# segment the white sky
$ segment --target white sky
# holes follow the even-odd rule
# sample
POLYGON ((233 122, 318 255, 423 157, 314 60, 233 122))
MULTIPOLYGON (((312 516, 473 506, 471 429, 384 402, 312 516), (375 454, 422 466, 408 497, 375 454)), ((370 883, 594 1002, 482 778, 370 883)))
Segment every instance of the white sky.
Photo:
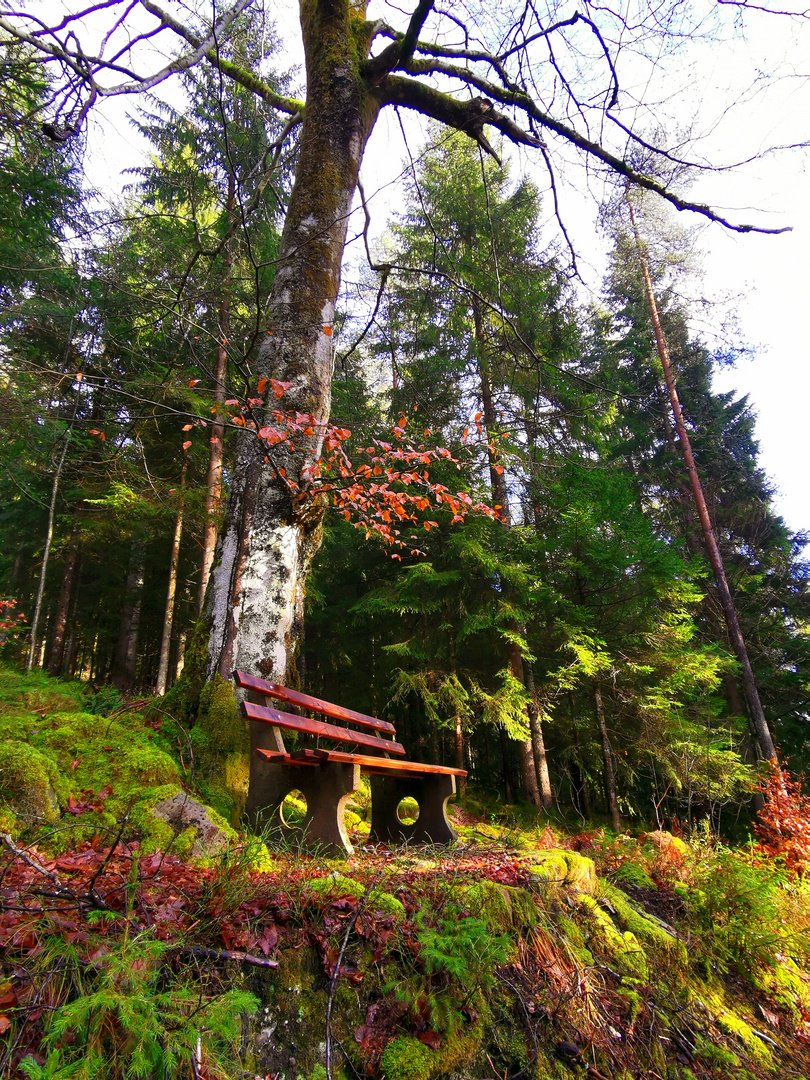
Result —
MULTIPOLYGON (((714 224, 701 229, 700 243, 705 270, 704 295, 726 299, 725 307, 717 309, 717 322, 730 313, 737 317, 743 340, 757 348, 756 357, 718 375, 715 386, 749 394, 757 414, 762 464, 778 489, 777 507, 793 530, 810 529, 810 486, 803 440, 810 423, 807 413, 810 370, 806 324, 810 273, 810 213, 806 180, 806 150, 781 154, 733 173, 703 176, 688 196, 725 209, 732 220, 793 226, 793 232, 781 236, 735 235, 714 224)), ((656 76, 666 80, 669 113, 676 120, 694 116, 693 135, 705 135, 715 161, 719 152, 728 161, 744 159, 769 145, 799 142, 810 138, 810 21, 753 15, 748 38, 723 49, 704 44, 693 48, 675 64, 661 64, 661 71, 638 73, 645 84, 628 92, 649 93, 656 76), (747 72, 779 70, 785 74, 782 81, 734 99, 727 87, 748 82, 747 72)), ((561 194, 566 224, 574 240, 583 275, 596 292, 603 268, 603 244, 594 231, 594 212, 601 190, 598 175, 584 184, 582 171, 566 158, 558 143, 551 143, 561 174, 561 194)), ((136 162, 139 142, 126 121, 126 111, 135 109, 135 99, 110 101, 88 128, 92 181, 108 190, 121 191, 120 171, 136 162)), ((398 124, 393 112, 382 113, 362 167, 367 196, 383 189, 372 202, 376 229, 382 230, 389 209, 402 203, 395 187, 389 186, 399 172, 405 155, 398 124)), ((55 0, 42 0, 38 12, 61 12, 74 5, 55 0)), ((292 22, 296 15, 292 3, 279 4, 279 22, 292 22)), ((711 317, 699 326, 700 334, 711 334, 711 317)), ((414 124, 410 147, 417 149, 420 139, 414 124)), ((514 163, 517 169, 527 158, 519 152, 514 163)), ((369 5, 373 15, 380 2, 369 5)))

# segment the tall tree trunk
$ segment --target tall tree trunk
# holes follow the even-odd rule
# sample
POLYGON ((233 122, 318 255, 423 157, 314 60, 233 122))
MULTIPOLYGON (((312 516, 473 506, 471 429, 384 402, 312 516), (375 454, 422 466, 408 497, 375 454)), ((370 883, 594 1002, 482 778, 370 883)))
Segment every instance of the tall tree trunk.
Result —
POLYGON ((523 661, 525 684, 531 699, 528 709, 533 757, 541 802, 545 810, 549 810, 553 803, 553 794, 548 766, 539 706, 537 701, 533 670, 530 664, 523 661))
MULTIPOLYGON (((265 411, 258 423, 278 425, 272 415, 277 407, 313 415, 318 424, 328 420, 331 399, 332 331, 345 237, 362 156, 381 104, 358 73, 374 31, 365 20, 364 4, 305 2, 301 6, 302 31, 307 62, 307 105, 302 125, 298 165, 281 239, 280 256, 268 306, 265 339, 258 352, 255 376, 291 384, 279 402, 268 384, 265 411)), ((210 626, 207 672, 229 678, 234 666, 281 681, 295 681, 294 660, 302 624, 304 579, 320 541, 324 506, 307 479, 321 452, 321 436, 301 437, 292 451, 281 444, 268 449, 249 428, 239 442, 231 483, 226 519, 220 537, 204 610, 210 626)))
POLYGON ((601 738, 603 755, 605 788, 612 825, 617 832, 622 832, 622 823, 618 805, 616 784, 612 753, 599 683, 594 682, 593 687, 597 718, 601 738))
MULTIPOLYGON (((541 806, 542 802, 535 761, 531 736, 528 738, 520 741, 519 746, 522 779, 525 793, 530 804, 537 807, 541 806)), ((513 642, 509 646, 509 666, 511 674, 525 686, 522 655, 519 646, 513 642)))
POLYGON ((514 800, 514 783, 512 773, 512 766, 509 757, 509 742, 502 727, 498 727, 499 740, 502 758, 502 769, 504 780, 504 787, 506 802, 511 804, 514 800))
MULTIPOLYGON (((214 417, 211 423, 209 443, 209 458, 206 481, 205 521, 203 539, 199 588, 197 600, 197 616, 202 612, 207 587, 214 558, 218 529, 218 519, 222 489, 222 473, 224 454, 225 423, 224 404, 226 397, 228 366, 227 344, 231 334, 231 292, 233 259, 230 243, 226 243, 223 255, 224 271, 219 316, 219 338, 214 379, 214 417)), ((226 220, 230 225, 235 205, 235 178, 233 172, 229 170, 226 209, 226 220)))
MULTIPOLYGON (((570 769, 572 781, 582 799, 582 812, 585 818, 589 820, 592 816, 591 812, 590 793, 587 779, 582 770, 581 764, 582 758, 582 750, 573 692, 569 689, 568 696, 570 717, 574 743, 577 757, 571 763, 570 769)), ((576 811, 580 812, 578 806, 576 811)))
POLYGON ((478 301, 473 301, 474 330, 477 347, 481 398, 484 424, 487 440, 487 449, 493 505, 501 507, 500 517, 508 524, 510 520, 506 476, 503 466, 499 464, 496 440, 497 415, 494 402, 489 361, 486 352, 486 343, 483 319, 478 301))
POLYGON ((713 570, 718 593, 728 628, 729 638, 742 668, 742 680, 752 732, 762 756, 766 760, 778 764, 777 752, 762 707, 754 674, 727 579, 723 562, 701 485, 672 372, 666 340, 661 324, 648 266, 631 201, 627 200, 659 355, 672 408, 676 428, 705 541, 707 553, 713 570))
POLYGON ((56 678, 61 672, 64 648, 65 634, 73 589, 76 579, 80 548, 80 524, 76 522, 73 528, 71 539, 66 556, 56 614, 50 652, 47 664, 47 672, 56 678))
POLYGON ((145 563, 145 551, 141 538, 137 536, 133 537, 127 574, 125 584, 122 614, 112 679, 114 685, 123 691, 131 691, 135 685, 138 637, 142 605, 145 563))
POLYGON ((172 629, 173 625, 179 554, 182 535, 184 515, 184 500, 187 466, 187 461, 184 455, 181 477, 181 486, 180 500, 176 517, 170 560, 169 579, 155 692, 161 697, 166 692, 172 629))
POLYGON ((64 438, 64 442, 52 483, 51 499, 49 505, 45 544, 31 628, 30 645, 27 666, 29 673, 33 665, 37 642, 37 631, 41 613, 43 595, 53 534, 56 503, 61 475, 68 449, 73 426, 77 413, 80 395, 80 390, 77 386, 71 418, 64 438))
MULTIPOLYGON (((465 769, 465 742, 462 716, 460 707, 457 703, 453 720, 455 756, 456 768, 465 769)), ((448 628, 448 643, 451 674, 458 683, 457 672, 457 667, 454 636, 452 630, 448 628)), ((459 777, 458 782, 459 794, 463 797, 466 791, 466 777, 459 777)))
MULTIPOLYGON (((494 402, 489 362, 486 353, 485 329, 479 303, 473 301, 474 330, 477 349, 484 428, 487 440, 487 447, 493 508, 500 507, 500 516, 505 528, 509 528, 510 522, 506 476, 503 466, 499 464, 495 445, 497 418, 494 402)), ((529 715, 531 733, 528 739, 521 741, 519 749, 523 784, 527 799, 532 806, 549 805, 541 793, 542 785, 538 781, 544 767, 547 785, 548 777, 544 751, 542 764, 535 756, 535 745, 538 749, 543 746, 542 733, 539 727, 539 711, 535 709, 533 718, 530 706, 529 715)), ((521 653, 517 645, 509 643, 509 667, 512 674, 528 687, 521 653)), ((511 628, 520 634, 526 631, 515 623, 511 628)))

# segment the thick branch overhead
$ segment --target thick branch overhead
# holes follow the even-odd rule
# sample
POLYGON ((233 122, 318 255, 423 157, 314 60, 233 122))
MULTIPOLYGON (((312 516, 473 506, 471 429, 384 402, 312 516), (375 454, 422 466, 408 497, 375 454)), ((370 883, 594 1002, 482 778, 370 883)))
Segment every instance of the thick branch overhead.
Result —
MULTIPOLYGON (((436 7, 435 0, 417 0, 398 27, 365 20, 365 5, 307 0, 306 8, 325 20, 349 19, 358 54, 344 59, 361 92, 380 105, 400 105, 469 135, 490 155, 496 154, 485 131, 490 126, 515 144, 544 150, 547 165, 556 157, 554 144, 543 139, 551 134, 619 177, 652 192, 678 209, 695 213, 736 232, 780 233, 787 230, 734 221, 707 203, 687 198, 674 184, 647 174, 628 150, 635 147, 687 167, 692 164, 682 152, 674 155, 660 135, 656 138, 637 128, 638 103, 629 99, 621 79, 626 54, 647 50, 653 60, 679 36, 703 32, 701 20, 680 5, 678 29, 664 25, 655 12, 641 9, 632 27, 606 8, 557 16, 555 7, 516 6, 509 24, 507 11, 499 8, 500 35, 487 39, 488 28, 436 7), (369 54, 379 39, 389 39, 373 56, 369 54)), ((306 103, 281 93, 253 70, 232 60, 225 46, 239 19, 252 19, 260 0, 239 0, 210 24, 210 16, 178 15, 153 0, 105 0, 49 25, 24 9, 4 11, 0 17, 0 51, 21 44, 30 56, 61 70, 42 130, 59 142, 78 132, 89 110, 101 98, 149 90, 200 63, 207 63, 263 100, 270 107, 300 122, 306 103), (109 11, 110 28, 99 45, 80 45, 86 16, 109 11), (147 50, 159 35, 161 42, 176 40, 178 53, 166 63, 142 70, 157 54, 147 50), (117 81, 104 85, 103 75, 115 75, 117 81), (145 16, 158 21, 144 26, 145 16)), ((329 61, 337 74, 344 70, 338 55, 329 61)), ((693 163, 704 172, 714 167, 704 159, 693 163)))

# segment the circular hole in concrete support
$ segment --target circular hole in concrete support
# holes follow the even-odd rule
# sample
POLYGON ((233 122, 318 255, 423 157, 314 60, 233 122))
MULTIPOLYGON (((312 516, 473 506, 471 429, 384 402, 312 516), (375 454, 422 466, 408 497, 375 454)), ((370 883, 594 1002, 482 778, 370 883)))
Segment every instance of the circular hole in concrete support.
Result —
POLYGON ((286 795, 281 805, 280 812, 283 823, 289 827, 300 827, 303 823, 307 810, 307 802, 305 797, 300 790, 295 789, 286 795))
POLYGON ((415 823, 419 816, 419 806, 416 800, 411 797, 405 797, 399 803, 396 811, 398 820, 404 825, 411 825, 415 823))

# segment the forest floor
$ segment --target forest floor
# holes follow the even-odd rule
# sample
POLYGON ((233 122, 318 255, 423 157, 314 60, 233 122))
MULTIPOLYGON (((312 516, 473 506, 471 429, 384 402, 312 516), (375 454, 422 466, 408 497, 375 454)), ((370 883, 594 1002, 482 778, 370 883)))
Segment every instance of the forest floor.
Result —
POLYGON ((147 704, 4 668, 0 678, 0 1076, 47 1078, 150 1078, 312 1080, 383 1077, 387 1080, 504 1080, 588 1077, 598 1080, 694 1080, 810 1077, 810 886, 752 845, 733 848, 704 830, 683 839, 662 831, 615 833, 603 827, 572 827, 489 801, 472 790, 452 814, 459 842, 444 849, 389 848, 367 843, 367 798, 362 793, 348 814, 356 852, 343 861, 314 856, 281 839, 245 835, 204 802, 226 809, 218 788, 202 776, 206 742, 147 704), (197 817, 160 814, 180 797, 197 817))

